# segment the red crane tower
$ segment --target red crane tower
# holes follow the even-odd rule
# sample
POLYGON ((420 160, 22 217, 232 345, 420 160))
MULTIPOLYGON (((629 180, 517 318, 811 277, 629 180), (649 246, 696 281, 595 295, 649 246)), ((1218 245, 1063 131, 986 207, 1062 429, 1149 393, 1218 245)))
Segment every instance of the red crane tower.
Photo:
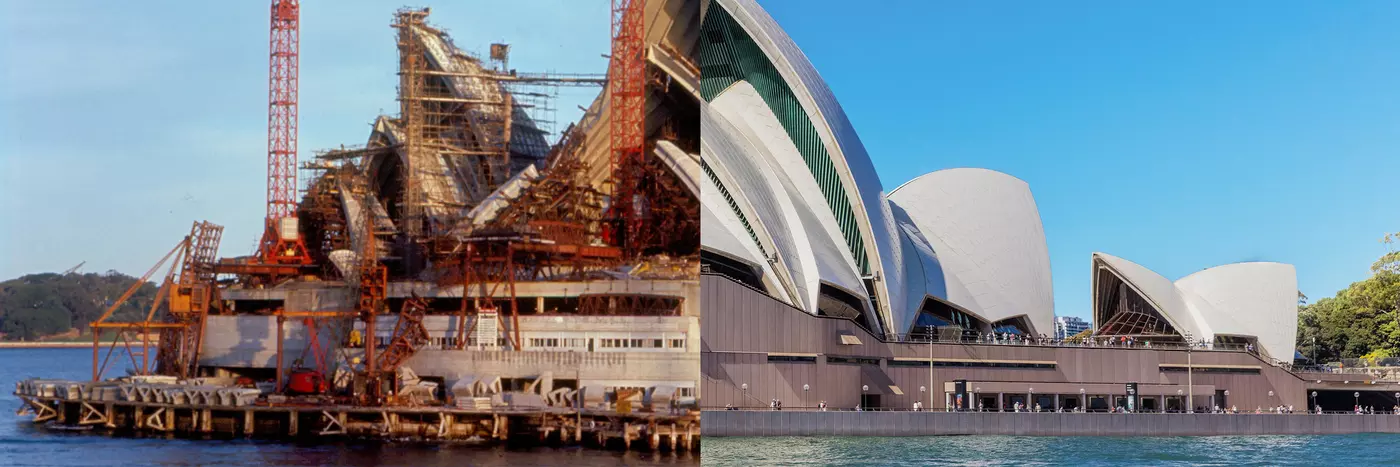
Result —
POLYGON ((299 22, 299 0, 272 0, 270 15, 270 54, 267 203, 266 228, 259 246, 258 255, 264 264, 310 264, 311 260, 300 234, 296 215, 297 205, 297 125, 299 22))
POLYGON ((643 245, 639 244, 645 199, 639 199, 639 188, 645 173, 644 160, 645 88, 644 19, 645 0, 613 0, 611 26, 612 38, 608 85, 610 100, 611 189, 610 213, 612 233, 615 243, 630 255, 637 254, 643 245))

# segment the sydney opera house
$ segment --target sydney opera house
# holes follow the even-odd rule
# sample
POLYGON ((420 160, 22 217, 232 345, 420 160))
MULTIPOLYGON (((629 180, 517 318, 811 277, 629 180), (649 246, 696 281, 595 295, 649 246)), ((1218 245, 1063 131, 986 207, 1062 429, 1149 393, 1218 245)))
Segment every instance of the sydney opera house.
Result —
POLYGON ((917 401, 930 410, 1010 410, 1017 405, 1052 410, 1127 408, 1141 412, 1294 406, 1300 410, 1316 402, 1329 409, 1351 408, 1354 392, 1390 407, 1395 388, 1356 374, 1306 373, 1294 370, 1297 309, 1295 270, 1288 264, 1260 262, 1218 265, 1173 281, 1127 259, 1092 253, 1092 329, 1065 341, 1052 341, 1055 313, 1047 242, 1031 186, 1014 176, 986 169, 954 168, 922 175, 886 191, 855 129, 812 64, 772 18, 752 0, 713 0, 704 7, 700 36, 702 189, 702 388, 708 409, 766 407, 776 398, 786 407, 808 407, 909 409, 917 401))

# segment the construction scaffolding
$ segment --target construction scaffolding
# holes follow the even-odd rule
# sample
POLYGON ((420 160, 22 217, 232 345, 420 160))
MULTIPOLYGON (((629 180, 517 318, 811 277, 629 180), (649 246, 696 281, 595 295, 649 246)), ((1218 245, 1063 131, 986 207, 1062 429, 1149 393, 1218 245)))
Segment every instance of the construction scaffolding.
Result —
POLYGON ((300 1, 268 0, 270 7, 266 216, 255 253, 219 258, 223 227, 197 221, 164 257, 89 325, 93 336, 92 381, 26 380, 17 392, 36 420, 164 433, 231 433, 439 440, 506 440, 514 435, 570 443, 650 440, 650 448, 692 449, 699 435, 698 389, 699 309, 691 299, 699 294, 699 198, 698 72, 684 51, 694 52, 700 5, 672 0, 610 0, 611 47, 607 73, 520 72, 511 67, 512 45, 495 42, 484 57, 459 48, 445 31, 429 24, 429 9, 398 9, 391 18, 398 58, 397 113, 373 116, 368 140, 324 150, 297 166, 300 1), (584 116, 556 133, 556 102, 566 86, 599 89, 584 116), (132 318, 115 312, 150 281, 158 285, 153 302, 132 318), (131 361, 125 375, 108 375, 124 357, 131 361), (298 169, 306 171, 304 192, 298 196, 298 169))
POLYGON ((698 158, 698 134, 677 130, 675 116, 696 111, 699 105, 680 98, 667 69, 649 61, 649 49, 644 35, 645 1, 613 2, 613 53, 607 74, 518 72, 510 67, 511 45, 498 42, 484 59, 459 49, 445 32, 428 24, 429 9, 400 9, 393 18, 398 56, 398 115, 376 117, 367 143, 320 151, 300 167, 311 174, 300 203, 285 199, 289 162, 295 165, 296 63, 300 4, 289 0, 272 0, 272 88, 270 92, 269 221, 257 255, 217 259, 222 227, 201 222, 149 273, 170 264, 154 305, 143 321, 115 322, 109 318, 121 300, 92 325, 96 335, 117 333, 103 361, 94 342, 94 379, 100 379, 119 345, 131 356, 136 373, 191 378, 232 370, 199 366, 208 317, 258 316, 275 319, 275 375, 248 370, 248 378, 272 380, 274 392, 313 395, 336 390, 359 406, 397 404, 398 371, 433 339, 423 324, 434 315, 455 317, 452 342, 439 344, 443 349, 527 350, 521 314, 571 314, 617 317, 680 316, 684 299, 673 286, 652 294, 630 290, 656 284, 597 287, 608 292, 569 292, 546 310, 542 296, 522 309, 519 284, 591 284, 603 281, 693 281, 698 277, 699 193, 685 181, 698 158), (570 126, 550 145, 553 101, 564 86, 603 87, 601 107, 570 126), (324 389, 299 377, 311 374, 323 382, 338 370, 348 370, 355 382, 324 389), (153 368, 145 350, 159 332, 160 352, 153 368), (396 323, 386 339, 378 328, 382 319, 396 323), (649 131, 649 111, 663 115, 649 131), (608 171, 608 182, 600 185, 593 174, 608 171), (292 302, 298 293, 325 298, 292 302), (289 328, 303 342, 289 345, 289 328), (610 113, 609 124, 599 125, 601 113, 610 113), (601 143, 606 149, 602 157, 593 149, 601 143))
POLYGON ((608 184, 610 188, 610 236, 631 256, 638 255, 644 245, 641 240, 647 198, 638 192, 644 173, 646 98, 644 32, 643 16, 645 0, 613 0, 612 13, 612 50, 609 68, 609 82, 608 91, 611 105, 610 136, 611 174, 608 184))

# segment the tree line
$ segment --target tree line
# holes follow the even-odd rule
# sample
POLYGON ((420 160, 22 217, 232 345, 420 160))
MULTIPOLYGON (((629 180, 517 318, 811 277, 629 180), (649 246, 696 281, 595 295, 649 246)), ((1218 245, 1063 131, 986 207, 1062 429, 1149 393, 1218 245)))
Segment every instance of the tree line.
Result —
MULTIPOLYGON (((0 333, 5 341, 32 340, 63 333, 76 329, 86 332, 89 323, 95 320, 138 279, 115 271, 105 273, 67 274, 44 273, 27 275, 0 283, 0 333)), ((127 302, 115 311, 112 319, 118 321, 137 321, 142 320, 155 299, 157 288, 154 283, 148 282, 140 287, 127 302)))
MULTIPOLYGON (((1297 349, 1305 357, 1322 363, 1351 358, 1374 359, 1400 357, 1400 251, 1392 248, 1372 265, 1370 277, 1354 283, 1332 296, 1307 304, 1307 297, 1299 293, 1297 349)), ((1400 240, 1400 233, 1385 236, 1384 242, 1389 246, 1400 240)))

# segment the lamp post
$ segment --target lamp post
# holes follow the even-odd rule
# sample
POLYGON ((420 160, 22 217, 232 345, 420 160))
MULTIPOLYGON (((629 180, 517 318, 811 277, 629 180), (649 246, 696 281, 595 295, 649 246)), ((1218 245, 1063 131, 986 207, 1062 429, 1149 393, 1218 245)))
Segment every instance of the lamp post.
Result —
POLYGON ((1359 392, 1354 392, 1355 406, 1358 407, 1359 407, 1359 392))
POLYGON ((1317 393, 1316 391, 1311 391, 1311 395, 1313 402, 1313 409, 1319 413, 1321 413, 1321 408, 1318 406, 1316 401, 1317 393))
POLYGON ((747 401, 748 399, 747 392, 749 385, 746 383, 741 384, 741 389, 743 392, 743 397, 741 401, 741 408, 747 406, 747 401))
POLYGON ((919 391, 920 389, 920 400, 922 400, 927 388, 926 386, 920 386, 919 391))
POLYGON ((1087 413, 1087 409, 1086 390, 1082 387, 1078 390, 1081 397, 1080 404, 1083 411, 1087 413))
POLYGON ((1176 393, 1178 396, 1178 400, 1180 401, 1183 394, 1183 391, 1180 389, 1178 389, 1176 393))
MULTIPOLYGON (((934 388, 934 362, 933 358, 934 352, 934 348, 933 344, 934 338, 935 326, 929 324, 928 328, 929 344, 929 381, 928 386, 930 389, 934 388)), ((934 407, 933 391, 929 391, 929 407, 934 407)))
POLYGON ((1313 355, 1312 364, 1314 365, 1318 365, 1317 358, 1317 345, 1316 340, 1317 342, 1316 336, 1311 336, 1312 350, 1313 355))
POLYGON ((1028 388, 1028 396, 1027 407, 1028 411, 1033 411, 1034 401, 1034 388, 1028 388))
POLYGON ((860 406, 864 407, 865 406, 866 398, 866 393, 868 390, 868 385, 862 385, 862 392, 861 397, 860 406))
POLYGON ((1228 398, 1230 394, 1229 390, 1224 390, 1223 393, 1226 399, 1221 401, 1221 412, 1228 410, 1227 403, 1228 405, 1228 398))
POLYGON ((1192 351, 1192 335, 1188 330, 1184 335, 1187 342, 1188 364, 1188 377, 1187 400, 1187 405, 1186 409, 1187 413, 1191 413, 1194 409, 1193 396, 1194 390, 1193 386, 1191 353, 1192 351))
POLYGON ((805 404, 809 404, 808 392, 810 389, 810 385, 804 383, 803 388, 804 393, 803 396, 803 401, 804 407, 811 407, 805 404))
MULTIPOLYGON (((975 387, 974 392, 974 399, 977 400, 977 411, 980 412, 981 410, 980 396, 981 388, 979 387, 975 387)), ((1397 400, 1400 400, 1400 393, 1397 393, 1397 400)), ((970 407, 974 407, 972 406, 970 400, 970 407)), ((1399 401, 1396 405, 1400 405, 1399 401)))

